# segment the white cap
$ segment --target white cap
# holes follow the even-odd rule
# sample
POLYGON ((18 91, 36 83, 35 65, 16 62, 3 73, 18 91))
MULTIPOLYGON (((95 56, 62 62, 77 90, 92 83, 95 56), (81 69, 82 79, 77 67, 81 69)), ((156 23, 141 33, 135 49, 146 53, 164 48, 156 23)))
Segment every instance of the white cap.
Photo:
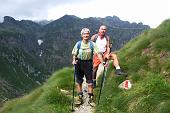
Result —
POLYGON ((81 31, 81 36, 85 33, 90 33, 90 30, 87 28, 83 28, 81 31))

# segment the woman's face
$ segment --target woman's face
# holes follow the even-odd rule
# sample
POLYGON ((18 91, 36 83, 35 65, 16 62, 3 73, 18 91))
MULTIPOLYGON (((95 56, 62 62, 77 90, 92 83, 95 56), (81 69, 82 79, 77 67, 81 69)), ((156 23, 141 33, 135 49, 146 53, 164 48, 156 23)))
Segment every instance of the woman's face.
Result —
POLYGON ((83 41, 84 40, 88 40, 90 37, 90 33, 88 32, 86 32, 82 34, 83 41))

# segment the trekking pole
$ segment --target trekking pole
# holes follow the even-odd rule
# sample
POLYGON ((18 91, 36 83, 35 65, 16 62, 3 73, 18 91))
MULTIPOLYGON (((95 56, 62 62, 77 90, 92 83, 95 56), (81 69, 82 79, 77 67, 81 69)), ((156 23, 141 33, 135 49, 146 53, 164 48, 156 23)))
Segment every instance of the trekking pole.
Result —
MULTIPOLYGON (((100 89, 98 100, 98 104, 99 104, 101 93, 103 86, 105 78, 105 72, 106 74, 105 70, 106 72, 106 67, 104 65, 103 77, 102 75, 102 80, 101 84, 100 89)), ((110 51, 109 54, 111 52, 112 44, 112 43, 109 44, 110 51)), ((107 62, 107 58, 105 58, 105 64, 107 62)))
POLYGON ((73 93, 72 97, 73 95, 72 100, 72 110, 71 110, 73 113, 74 109, 74 91, 75 87, 74 89, 75 85, 75 64, 74 66, 74 75, 73 79, 74 77, 73 88, 73 93))
MULTIPOLYGON (((102 91, 105 78, 105 72, 106 74, 105 70, 106 72, 106 67, 104 65, 104 69, 102 79, 100 89, 98 100, 98 105, 99 103, 101 94, 101 90, 102 91)), ((108 59, 105 59, 105 63, 106 61, 108 59)))
MULTIPOLYGON (((101 84, 100 89, 98 100, 98 105, 99 103, 101 94, 101 90, 102 91, 105 78, 106 71, 106 67, 104 65, 103 77, 102 75, 102 80, 101 84)), ((109 44, 110 52, 108 53, 111 53, 112 43, 109 44)), ((105 64, 107 62, 107 58, 105 58, 105 64)))

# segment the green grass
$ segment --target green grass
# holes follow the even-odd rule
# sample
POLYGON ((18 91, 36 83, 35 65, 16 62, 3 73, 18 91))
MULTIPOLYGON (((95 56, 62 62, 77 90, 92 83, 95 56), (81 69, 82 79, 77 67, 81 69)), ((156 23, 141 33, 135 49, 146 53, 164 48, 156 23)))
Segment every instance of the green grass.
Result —
MULTIPOLYGON (((105 84, 101 96, 100 100, 100 104, 96 106, 95 113, 169 113, 170 111, 169 104, 170 106, 170 85, 169 81, 170 73, 170 43, 169 45, 170 39, 170 20, 166 20, 165 22, 160 25, 157 29, 153 29, 144 32, 144 33, 132 40, 121 49, 118 53, 119 59, 121 63, 120 63, 123 69, 128 72, 128 77, 132 82, 132 88, 129 90, 118 89, 118 85, 127 78, 120 77, 120 78, 113 76, 113 67, 109 67, 105 84)), ((95 89, 96 96, 99 92, 99 87, 95 89)), ((96 98, 96 102, 97 100, 99 98, 96 98)))
POLYGON ((71 95, 73 80, 73 69, 71 68, 65 68, 61 70, 60 70, 53 74, 51 78, 42 86, 32 91, 32 93, 21 98, 15 99, 10 101, 6 103, 0 111, 2 113, 69 113, 71 109, 71 100, 72 102, 71 96, 73 95, 71 95), (66 90, 67 90, 71 93, 68 95, 61 92, 61 89, 66 90))
MULTIPOLYGON (((101 95, 100 102, 99 106, 98 103, 95 108, 95 113, 170 113, 170 85, 169 81, 170 73, 170 47, 168 43, 170 40, 170 20, 166 20, 165 22, 161 24, 158 28, 149 30, 132 40, 119 51, 118 54, 121 66, 128 74, 127 78, 123 76, 118 77, 114 76, 114 70, 111 64, 107 70, 107 75, 105 80, 103 89, 101 95), (126 79, 131 80, 132 84, 132 88, 128 90, 118 88, 118 85, 126 79)), ((24 97, 7 102, 1 110, 2 113, 69 113, 71 106, 71 94, 67 95, 62 93, 61 89, 69 91, 71 93, 73 81, 73 69, 69 68, 65 68, 60 70, 53 74, 43 86, 38 88, 28 95, 24 96, 24 97)), ((95 94, 95 101, 98 102, 98 99, 100 87, 99 87, 98 87, 94 90, 95 94)), ((100 86, 101 82, 101 75, 98 80, 99 86, 100 86)))
MULTIPOLYGON (((161 113, 161 111, 169 111, 169 107, 165 104, 167 103, 169 106, 170 98, 170 85, 162 75, 154 73, 149 72, 145 72, 146 75, 143 75, 143 78, 141 74, 133 75, 129 75, 133 85, 131 90, 122 90, 118 88, 118 85, 126 78, 121 77, 121 78, 110 76, 112 75, 108 76, 107 77, 101 96, 100 103, 96 108, 96 113, 152 113, 152 111, 158 112, 161 113), (136 77, 134 76, 139 77, 138 80, 134 79, 136 77), (159 106, 159 111, 155 111, 156 108, 157 110, 159 106), (164 103, 164 105, 160 105, 160 103, 164 103)), ((99 89, 95 89, 97 95, 99 89)))

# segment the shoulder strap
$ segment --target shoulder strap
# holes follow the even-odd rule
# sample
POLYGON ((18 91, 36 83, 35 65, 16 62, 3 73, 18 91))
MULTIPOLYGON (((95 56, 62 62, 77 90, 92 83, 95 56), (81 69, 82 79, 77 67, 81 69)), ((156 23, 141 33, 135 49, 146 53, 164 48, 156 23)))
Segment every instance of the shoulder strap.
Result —
POLYGON ((89 41, 91 50, 93 50, 94 49, 93 44, 93 42, 91 41, 89 41))
POLYGON ((98 34, 95 34, 94 39, 94 41, 95 43, 98 37, 98 34))
POLYGON ((79 50, 81 46, 81 42, 83 41, 78 41, 77 48, 79 50))
POLYGON ((109 41, 109 36, 107 35, 105 35, 107 41, 109 41))
MULTIPOLYGON (((91 59, 93 59, 94 46, 92 41, 89 41, 89 46, 91 50, 91 59)), ((79 54, 79 50, 81 47, 81 42, 83 41, 78 41, 77 48, 77 56, 79 54)), ((81 56, 82 58, 82 55, 81 56)))
MULTIPOLYGON (((95 34, 94 39, 94 41, 95 43, 98 37, 98 34, 95 34)), ((109 36, 107 35, 105 35, 107 41, 109 41, 109 36)))
POLYGON ((94 49, 93 42, 92 41, 88 42, 90 43, 91 55, 91 59, 93 59, 93 55, 94 49))
POLYGON ((83 41, 78 41, 77 48, 77 56, 79 54, 79 50, 81 46, 81 42, 83 41))

